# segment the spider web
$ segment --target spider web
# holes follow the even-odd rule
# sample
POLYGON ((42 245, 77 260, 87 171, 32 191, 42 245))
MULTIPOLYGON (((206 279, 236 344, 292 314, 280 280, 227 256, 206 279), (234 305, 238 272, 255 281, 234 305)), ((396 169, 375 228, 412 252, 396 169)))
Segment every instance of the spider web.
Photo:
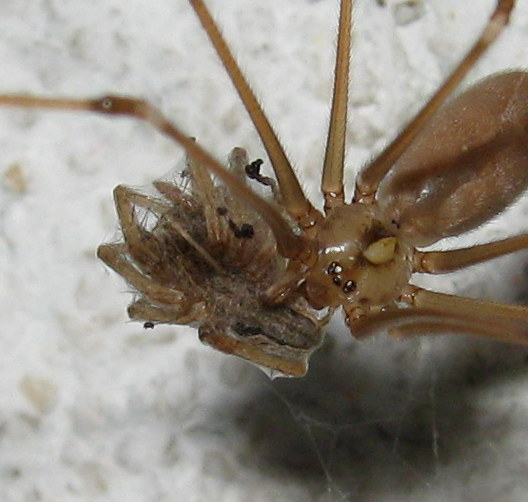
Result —
POLYGON ((267 383, 251 408, 253 425, 249 428, 259 439, 253 446, 260 475, 294 481, 298 487, 306 485, 310 487, 302 499, 320 502, 378 500, 450 500, 453 493, 465 500, 487 500, 483 486, 495 487, 494 481, 485 474, 496 470, 488 461, 508 440, 495 433, 494 444, 483 442, 492 422, 499 420, 496 409, 488 400, 497 390, 492 380, 503 374, 507 375, 522 363, 522 357, 512 357, 515 349, 465 338, 441 337, 400 342, 380 336, 373 340, 357 344, 331 331, 328 336, 340 338, 330 341, 314 358, 308 376, 299 381, 279 379, 267 383), (467 476, 479 482, 460 483, 467 476))
POLYGON ((326 382, 322 385, 315 384, 315 392, 308 396, 292 391, 287 382, 270 388, 288 412, 292 420, 306 438, 314 458, 313 467, 318 466, 321 472, 319 483, 320 492, 313 500, 336 501, 359 500, 382 495, 391 484, 400 482, 401 478, 407 478, 410 490, 417 486, 427 486, 439 473, 441 460, 439 450, 440 431, 437 422, 437 371, 428 364, 430 346, 428 342, 409 343, 405 348, 392 347, 388 350, 379 344, 394 344, 383 338, 367 344, 366 351, 356 347, 353 341, 347 350, 346 343, 335 343, 321 357, 322 361, 314 361, 314 375, 308 377, 307 385, 313 385, 313 380, 326 382), (346 369, 344 358, 334 362, 334 368, 323 367, 331 362, 324 362, 325 356, 334 357, 344 349, 350 357, 349 363, 356 368, 346 369), (386 368, 379 373, 380 366, 386 368))

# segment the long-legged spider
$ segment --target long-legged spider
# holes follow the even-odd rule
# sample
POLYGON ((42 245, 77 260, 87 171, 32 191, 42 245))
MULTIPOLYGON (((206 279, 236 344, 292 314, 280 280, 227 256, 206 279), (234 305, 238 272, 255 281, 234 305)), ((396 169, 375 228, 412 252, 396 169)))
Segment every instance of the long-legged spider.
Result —
POLYGON ((319 346, 325 317, 317 317, 317 310, 343 308, 352 335, 361 338, 384 331, 400 337, 448 332, 467 333, 518 343, 528 343, 528 308, 435 293, 410 284, 412 273, 445 273, 528 247, 528 234, 454 251, 428 252, 419 250, 445 237, 458 235, 486 222, 516 200, 528 183, 524 168, 528 160, 528 73, 520 71, 492 75, 449 102, 445 101, 507 24, 515 1, 499 0, 481 36, 432 98, 378 157, 363 168, 358 176, 352 201, 347 204, 343 182, 352 0, 341 0, 334 92, 321 187, 325 202, 323 214, 306 198, 282 146, 202 0, 189 0, 234 84, 260 136, 278 181, 261 176, 258 162, 250 162, 243 149, 232 150, 229 170, 144 100, 112 95, 94 99, 43 98, 14 95, 0 95, 0 105, 88 111, 142 118, 186 148, 191 188, 187 193, 172 182, 161 181, 153 183, 159 195, 144 195, 119 185, 114 192, 124 242, 99 246, 98 256, 127 280, 139 295, 129 308, 129 317, 144 321, 147 328, 157 323, 197 325, 201 339, 215 347, 284 374, 299 376, 306 372, 309 355, 319 346), (250 190, 248 177, 267 186, 271 197, 265 198, 250 190), (210 172, 223 183, 213 183, 210 172))

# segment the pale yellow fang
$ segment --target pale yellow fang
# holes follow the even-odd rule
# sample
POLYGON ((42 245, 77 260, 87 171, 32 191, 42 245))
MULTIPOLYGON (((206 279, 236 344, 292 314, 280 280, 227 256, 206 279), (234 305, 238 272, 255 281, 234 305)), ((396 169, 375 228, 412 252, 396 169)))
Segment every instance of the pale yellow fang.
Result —
POLYGON ((394 258, 396 245, 397 241, 395 237, 386 237, 380 239, 369 245, 363 253, 364 257, 372 264, 379 265, 389 262, 394 258))

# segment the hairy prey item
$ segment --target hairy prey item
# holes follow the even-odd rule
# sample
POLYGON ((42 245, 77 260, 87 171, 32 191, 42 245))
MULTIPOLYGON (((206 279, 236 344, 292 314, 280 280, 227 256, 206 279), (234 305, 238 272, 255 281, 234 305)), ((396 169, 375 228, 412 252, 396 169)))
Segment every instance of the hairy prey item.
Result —
POLYGON ((348 203, 343 182, 347 117, 352 0, 341 0, 331 116, 321 182, 325 211, 318 211, 304 194, 289 159, 203 1, 189 0, 244 104, 266 150, 277 181, 260 174, 260 161, 250 162, 245 151, 236 147, 229 156, 228 169, 145 100, 113 95, 95 99, 71 99, 0 95, 0 105, 88 111, 111 115, 124 115, 143 119, 184 147, 187 153, 188 191, 172 181, 153 182, 158 195, 144 195, 122 185, 115 188, 114 197, 123 239, 118 243, 100 245, 97 255, 128 282, 137 293, 128 314, 150 328, 160 323, 197 326, 201 340, 216 348, 285 375, 300 376, 306 373, 310 354, 322 343, 322 328, 334 309, 342 308, 351 334, 359 339, 382 332, 401 337, 443 333, 471 334, 528 345, 528 308, 441 294, 412 285, 412 274, 449 272, 528 247, 528 234, 453 251, 429 252, 420 250, 445 237, 460 235, 490 220, 514 202, 528 187, 528 73, 519 70, 492 75, 453 99, 447 99, 508 23, 515 0, 499 0, 480 37, 433 96, 376 159, 359 171, 352 200, 348 203), (252 190, 259 183, 266 197, 252 190))

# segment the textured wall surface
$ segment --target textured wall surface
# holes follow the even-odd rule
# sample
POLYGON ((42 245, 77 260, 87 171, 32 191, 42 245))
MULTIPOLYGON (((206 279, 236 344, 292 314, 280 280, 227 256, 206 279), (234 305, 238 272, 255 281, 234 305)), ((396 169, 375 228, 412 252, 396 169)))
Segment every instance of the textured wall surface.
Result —
MULTIPOLYGON (((269 379, 256 368, 201 345, 193 328, 161 326, 150 332, 126 319, 127 286, 94 257, 97 244, 116 237, 117 228, 111 193, 116 184, 144 185, 179 165, 184 152, 144 124, 128 119, 109 119, 79 114, 0 109, 0 500, 5 501, 285 501, 525 501, 528 488, 528 350, 456 336, 396 342, 381 335, 361 343, 352 340, 337 316, 328 328, 328 343, 315 355, 309 375, 301 380, 269 379)), ((0 1, 0 92, 24 92, 47 95, 88 96, 114 91, 147 97, 221 159, 235 146, 247 147, 252 158, 264 155, 257 136, 186 0, 64 0, 0 1)), ((347 175, 350 187, 356 169, 383 147, 447 74, 479 32, 494 5, 493 0, 356 1, 347 175)), ((337 10, 336 0, 208 0, 209 4, 292 157, 308 194, 319 204, 318 184, 330 98, 337 10)), ((420 282, 447 292, 508 302, 527 302, 526 252, 452 275, 420 282)), ((528 0, 520 0, 509 29, 467 79, 468 83, 494 71, 528 66, 528 0)), ((466 245, 526 231, 528 202, 525 198, 504 215, 473 234, 446 245, 466 245)))

